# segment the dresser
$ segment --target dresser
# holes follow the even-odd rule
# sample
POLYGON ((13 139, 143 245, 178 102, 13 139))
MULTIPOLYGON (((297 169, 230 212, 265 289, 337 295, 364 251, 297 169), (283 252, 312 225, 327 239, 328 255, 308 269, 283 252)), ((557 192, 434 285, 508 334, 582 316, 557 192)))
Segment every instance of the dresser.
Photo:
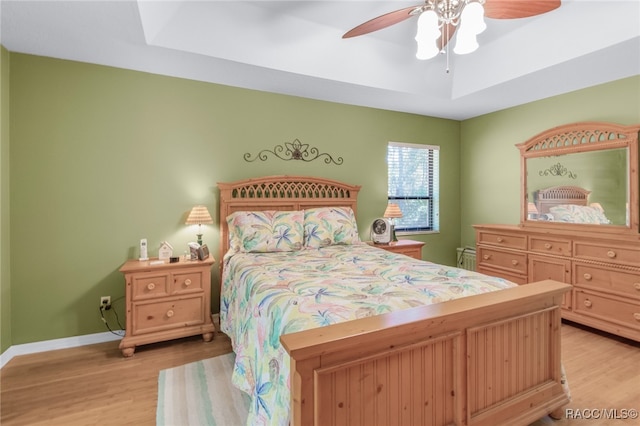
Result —
POLYGON ((402 239, 395 242, 391 242, 388 244, 376 244, 372 242, 366 242, 370 245, 390 252, 407 255, 418 260, 422 260, 422 248, 425 243, 419 241, 404 239, 402 239))
POLYGON ((215 260, 210 256, 202 261, 183 261, 172 263, 157 264, 153 261, 128 260, 119 270, 124 274, 126 286, 126 333, 119 346, 124 357, 128 357, 134 354, 136 346, 189 336, 202 334, 204 341, 212 341, 215 330, 211 316, 211 268, 215 260))
POLYGON ((519 284, 525 284, 547 279, 552 279, 573 285, 573 289, 564 296, 562 317, 566 319, 640 342, 640 235, 600 234, 596 232, 552 230, 548 230, 506 225, 475 225, 477 250, 477 271, 489 275, 502 277, 519 284))

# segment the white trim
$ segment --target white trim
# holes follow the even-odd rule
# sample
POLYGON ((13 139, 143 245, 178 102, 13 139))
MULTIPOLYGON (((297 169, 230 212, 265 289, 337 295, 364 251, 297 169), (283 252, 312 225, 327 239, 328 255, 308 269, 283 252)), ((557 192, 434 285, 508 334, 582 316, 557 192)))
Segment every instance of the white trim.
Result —
POLYGON ((81 346, 120 340, 123 336, 118 336, 110 332, 102 332, 93 334, 56 339, 11 346, 4 352, 0 356, 0 368, 3 368, 12 358, 16 356, 36 353, 54 350, 70 348, 81 346))
POLYGON ((403 147, 419 149, 423 149, 440 150, 440 146, 436 145, 432 145, 422 144, 411 143, 399 142, 389 141, 388 144, 390 146, 403 147))

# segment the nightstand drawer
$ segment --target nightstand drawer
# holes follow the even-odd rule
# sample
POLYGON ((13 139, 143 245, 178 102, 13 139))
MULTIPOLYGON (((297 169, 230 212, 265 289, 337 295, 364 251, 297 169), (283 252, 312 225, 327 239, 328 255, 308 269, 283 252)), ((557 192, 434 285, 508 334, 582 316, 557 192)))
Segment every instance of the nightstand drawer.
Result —
POLYGON ((574 312, 612 323, 617 323, 629 327, 640 330, 640 304, 626 301, 601 294, 575 289, 574 291, 575 297, 574 312))
POLYGON ((418 260, 422 260, 422 248, 425 243, 418 241, 403 239, 387 244, 376 244, 372 242, 366 242, 371 246, 385 250, 394 253, 398 254, 402 254, 413 258, 418 260))
POLYGON ((205 320, 203 313, 205 312, 203 295, 194 297, 162 302, 147 303, 143 302, 133 304, 132 308, 133 322, 133 335, 162 331, 175 328, 203 324, 205 320))
POLYGON ((203 291, 203 281, 202 272, 198 271, 183 273, 179 273, 173 274, 173 285, 172 292, 177 294, 199 292, 203 291))
POLYGON ((132 292, 132 300, 139 300, 163 297, 170 294, 170 274, 166 273, 141 273, 131 278, 132 292))
POLYGON ((524 235, 516 235, 512 234, 483 231, 479 231, 477 244, 485 244, 508 248, 527 250, 527 237, 524 235))
POLYGON ((640 246, 625 246, 618 244, 606 244, 591 243, 576 241, 574 244, 574 249, 575 257, 595 260, 597 261, 619 263, 631 265, 640 266, 640 246))
POLYGON ((575 262, 574 267, 575 271, 574 276, 574 285, 600 291, 611 292, 623 297, 634 297, 640 299, 640 272, 634 272, 605 267, 596 265, 582 264, 575 262))
POLYGON ((478 261, 482 266, 489 267, 497 267, 520 274, 527 274, 527 256, 523 253, 490 249, 485 247, 478 247, 478 261))
POLYGON ((572 252, 572 245, 570 240, 553 239, 544 237, 530 236, 529 239, 529 250, 535 252, 557 255, 571 256, 572 252))

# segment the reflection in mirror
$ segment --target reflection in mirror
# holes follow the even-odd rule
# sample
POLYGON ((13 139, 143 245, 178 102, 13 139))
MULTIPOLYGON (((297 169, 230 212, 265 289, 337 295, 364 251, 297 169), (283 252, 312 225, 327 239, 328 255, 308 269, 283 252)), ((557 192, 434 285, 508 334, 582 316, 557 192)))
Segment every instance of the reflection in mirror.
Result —
POLYGON ((619 225, 629 226, 629 169, 628 148, 613 149, 581 152, 554 156, 526 158, 526 170, 527 220, 619 225))

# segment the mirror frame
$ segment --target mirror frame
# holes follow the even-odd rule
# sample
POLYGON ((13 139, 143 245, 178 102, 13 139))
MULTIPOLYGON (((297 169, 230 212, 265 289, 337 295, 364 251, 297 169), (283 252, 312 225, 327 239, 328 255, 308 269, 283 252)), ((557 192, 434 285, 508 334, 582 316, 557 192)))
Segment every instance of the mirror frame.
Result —
POLYGON ((640 129, 640 125, 625 126, 612 123, 600 122, 581 122, 555 127, 545 131, 516 146, 520 151, 521 171, 520 222, 521 226, 554 229, 570 229, 594 232, 617 233, 629 233, 636 234, 640 232, 639 201, 639 177, 638 136, 640 129), (527 220, 527 210, 528 200, 526 160, 530 158, 543 157, 583 152, 613 149, 614 148, 628 148, 629 176, 628 175, 629 224, 625 226, 619 225, 576 224, 563 222, 527 220))

